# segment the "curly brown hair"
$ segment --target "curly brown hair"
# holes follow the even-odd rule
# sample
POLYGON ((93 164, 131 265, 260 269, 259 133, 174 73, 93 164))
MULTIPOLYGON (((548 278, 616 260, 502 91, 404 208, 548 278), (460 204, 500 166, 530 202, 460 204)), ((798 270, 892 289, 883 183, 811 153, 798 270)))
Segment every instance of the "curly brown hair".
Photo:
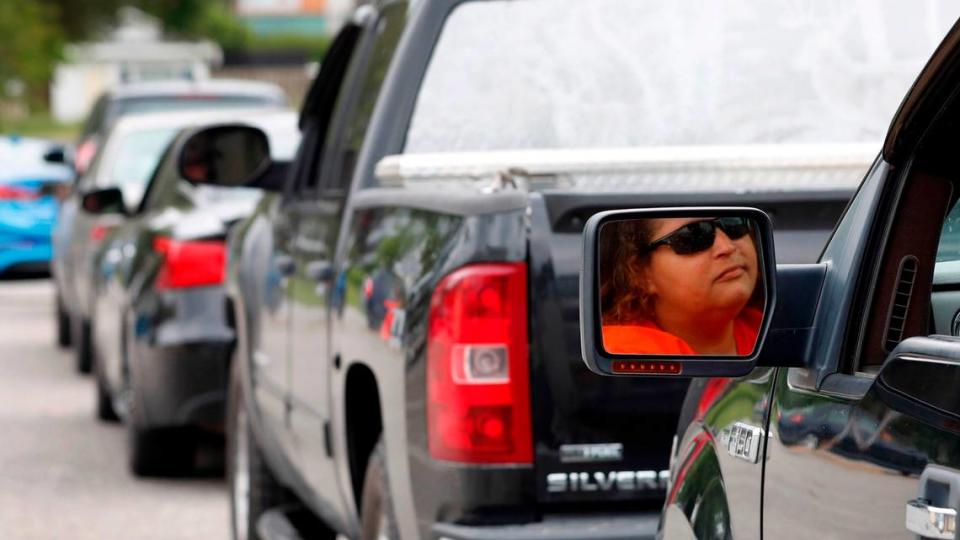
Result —
POLYGON ((653 223, 645 218, 611 222, 603 225, 599 235, 599 260, 600 294, 603 325, 633 324, 653 320, 653 311, 652 298, 643 288, 644 282, 643 275, 644 269, 649 263, 650 254, 642 248, 652 242, 653 223))
MULTIPOLYGON (((599 235, 599 262, 601 325, 627 325, 655 321, 654 308, 654 297, 645 290, 644 272, 650 261, 651 252, 644 248, 652 242, 656 218, 615 221, 603 225, 599 235)), ((761 272, 753 294, 746 305, 763 309, 765 289, 761 272)), ((754 233, 749 236, 756 247, 757 241, 754 233)))

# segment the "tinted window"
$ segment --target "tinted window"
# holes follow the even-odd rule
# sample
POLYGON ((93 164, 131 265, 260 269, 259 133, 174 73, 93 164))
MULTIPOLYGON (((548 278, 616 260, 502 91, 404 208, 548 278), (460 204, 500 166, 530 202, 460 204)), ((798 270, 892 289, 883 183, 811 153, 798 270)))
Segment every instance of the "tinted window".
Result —
MULTIPOLYGON (((348 116, 342 134, 342 141, 339 155, 335 157, 335 168, 328 189, 342 189, 348 185, 355 169, 358 155, 365 139, 368 126, 382 86, 406 22, 407 8, 406 2, 397 2, 385 8, 378 23, 372 53, 366 58, 362 55, 357 55, 348 73, 356 73, 356 69, 364 69, 360 82, 355 88, 344 87, 337 99, 337 111, 353 111, 348 116)), ((332 144, 337 135, 335 130, 328 131, 327 144, 332 144)))
POLYGON ((960 204, 956 204, 946 217, 941 234, 936 258, 937 262, 960 261, 960 204))
POLYGON ((83 127, 80 139, 85 140, 90 134, 98 132, 102 130, 102 126, 106 112, 106 97, 100 97, 93 107, 83 127))
POLYGON ((631 0, 502 0, 464 3, 449 16, 426 75, 408 133, 406 153, 535 148, 625 147, 659 145, 712 145, 774 143, 881 142, 892 115, 924 63, 960 13, 960 4, 947 0, 871 2, 868 9, 856 2, 778 0, 759 2, 736 0, 670 2, 631 0))

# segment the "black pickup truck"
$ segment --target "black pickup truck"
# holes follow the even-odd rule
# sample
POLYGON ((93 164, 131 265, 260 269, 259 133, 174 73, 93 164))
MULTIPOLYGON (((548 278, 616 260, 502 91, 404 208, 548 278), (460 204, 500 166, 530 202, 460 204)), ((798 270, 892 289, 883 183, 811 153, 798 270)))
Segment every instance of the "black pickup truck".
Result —
MULTIPOLYGON (((670 448, 688 382, 627 380, 593 376, 579 359, 578 280, 583 222, 600 210, 627 207, 736 204, 759 207, 773 217, 779 262, 813 262, 872 157, 872 145, 828 131, 838 126, 788 125, 789 117, 752 119, 780 132, 723 130, 728 119, 702 114, 695 147, 669 122, 630 108, 643 97, 643 84, 624 94, 616 84, 589 84, 606 75, 636 30, 634 2, 481 2, 453 0, 375 2, 361 9, 334 41, 301 112, 302 146, 283 185, 258 180, 265 167, 249 151, 261 138, 252 128, 226 126, 193 134, 203 144, 224 146, 203 170, 251 170, 248 184, 271 189, 254 215, 233 229, 228 246, 228 309, 238 334, 228 409, 228 471, 234 532, 237 538, 280 536, 295 529, 317 537, 385 538, 634 538, 653 533, 663 499, 670 448), (543 32, 542 18, 565 9, 556 27, 594 29, 576 40, 543 32), (537 76, 527 76, 530 57, 536 57, 537 76), (846 141, 851 144, 812 145, 818 139, 846 141), (597 16, 609 25, 597 32, 597 16)), ((800 106, 804 85, 795 83, 790 107, 800 106)))

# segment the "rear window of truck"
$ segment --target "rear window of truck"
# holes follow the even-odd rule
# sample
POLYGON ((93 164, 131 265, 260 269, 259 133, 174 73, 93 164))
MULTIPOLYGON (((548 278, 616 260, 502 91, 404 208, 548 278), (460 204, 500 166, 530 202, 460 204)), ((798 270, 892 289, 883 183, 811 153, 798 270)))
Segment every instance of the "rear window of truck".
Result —
POLYGON ((497 0, 461 4, 448 18, 425 77, 407 135, 405 153, 420 153, 525 149, 802 143, 876 143, 879 150, 889 119, 927 59, 960 13, 960 4, 950 0, 910 2, 885 1, 873 3, 779 0, 760 2, 736 0, 673 2, 634 0, 497 0))

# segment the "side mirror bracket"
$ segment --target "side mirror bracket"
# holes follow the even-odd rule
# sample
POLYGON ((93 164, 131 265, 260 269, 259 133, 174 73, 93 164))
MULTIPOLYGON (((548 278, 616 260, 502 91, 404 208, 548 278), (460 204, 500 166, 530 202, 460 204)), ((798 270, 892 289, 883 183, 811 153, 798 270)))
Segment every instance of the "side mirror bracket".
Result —
POLYGON ((124 201, 122 191, 116 187, 107 188, 91 191, 84 193, 81 197, 81 206, 87 213, 98 215, 112 214, 127 215, 128 213, 124 201))
POLYGON ((816 264, 791 264, 777 265, 776 272, 779 298, 772 319, 769 332, 763 345, 756 366, 773 367, 806 367, 809 363, 808 358, 810 350, 809 340, 812 333, 820 295, 828 267, 826 263, 816 264))

